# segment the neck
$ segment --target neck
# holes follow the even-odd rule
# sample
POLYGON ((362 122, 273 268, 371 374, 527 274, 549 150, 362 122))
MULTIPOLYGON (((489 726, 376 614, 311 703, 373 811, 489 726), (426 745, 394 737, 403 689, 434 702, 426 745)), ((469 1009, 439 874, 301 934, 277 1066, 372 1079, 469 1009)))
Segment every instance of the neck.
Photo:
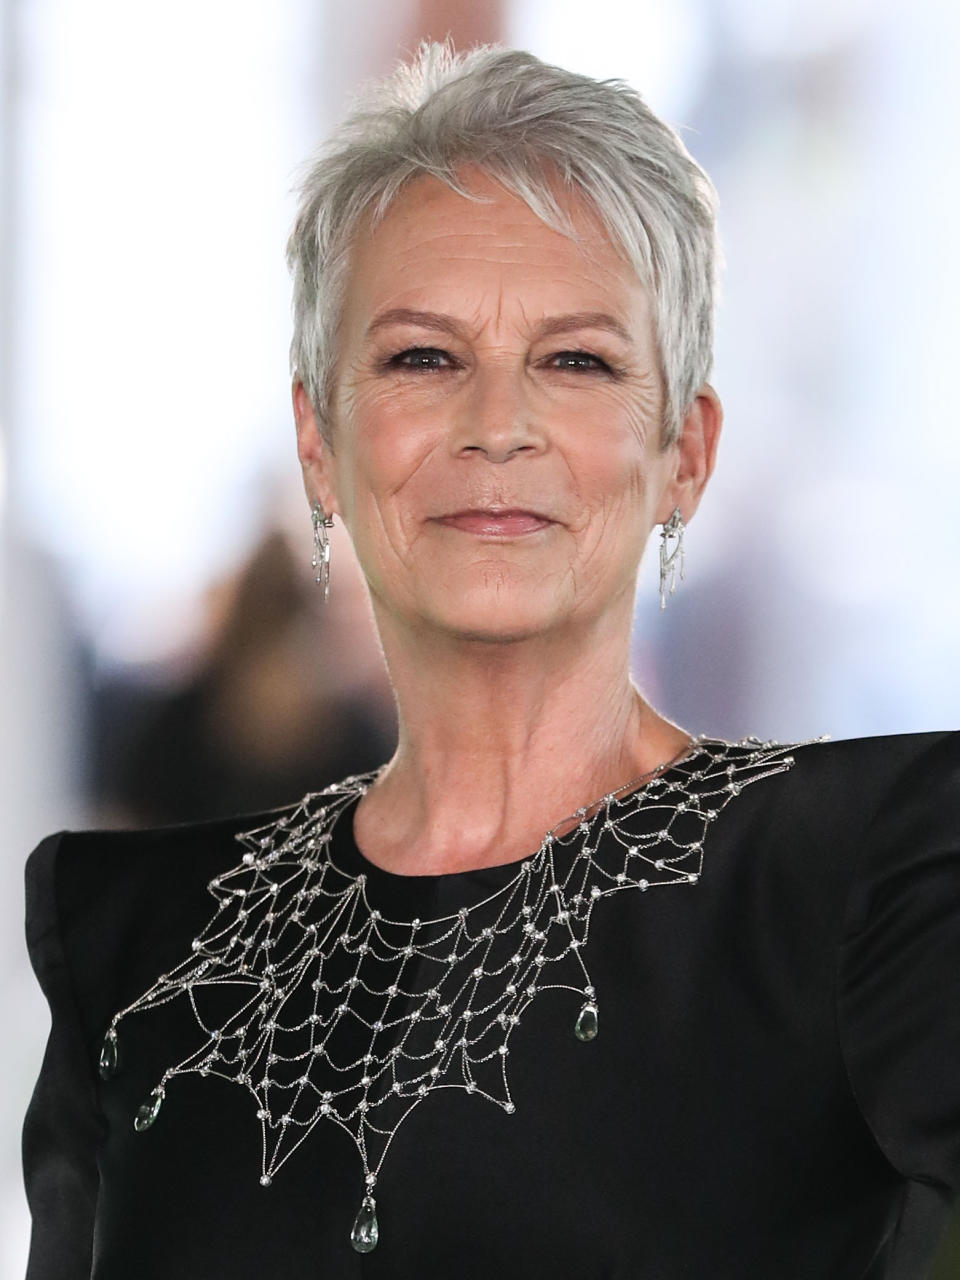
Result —
POLYGON ((630 612, 626 617, 595 623, 586 634, 543 635, 510 643, 488 643, 441 635, 410 634, 392 618, 377 618, 398 706, 400 734, 395 756, 359 806, 355 821, 356 841, 369 859, 401 874, 434 874, 512 861, 539 847, 543 834, 577 808, 651 770, 682 751, 691 736, 656 713, 641 696, 629 674, 630 612))

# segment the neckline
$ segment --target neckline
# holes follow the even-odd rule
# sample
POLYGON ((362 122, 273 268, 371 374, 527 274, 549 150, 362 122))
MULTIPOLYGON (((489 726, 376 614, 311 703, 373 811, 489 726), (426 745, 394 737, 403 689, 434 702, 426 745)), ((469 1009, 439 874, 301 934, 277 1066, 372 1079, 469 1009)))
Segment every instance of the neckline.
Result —
MULTIPOLYGON (((370 860, 361 850, 354 833, 354 818, 363 792, 357 792, 341 810, 331 830, 331 849, 336 864, 351 875, 363 874, 368 882, 402 894, 442 886, 479 884, 484 887, 501 885, 517 874, 522 863, 537 856, 543 844, 510 861, 449 872, 407 874, 391 871, 370 860)), ((565 816, 545 832, 543 839, 582 819, 583 814, 590 818, 612 798, 619 800, 646 792, 652 784, 683 771, 685 766, 707 752, 709 745, 717 741, 701 736, 692 739, 676 756, 614 789, 604 793, 580 810, 565 816)))

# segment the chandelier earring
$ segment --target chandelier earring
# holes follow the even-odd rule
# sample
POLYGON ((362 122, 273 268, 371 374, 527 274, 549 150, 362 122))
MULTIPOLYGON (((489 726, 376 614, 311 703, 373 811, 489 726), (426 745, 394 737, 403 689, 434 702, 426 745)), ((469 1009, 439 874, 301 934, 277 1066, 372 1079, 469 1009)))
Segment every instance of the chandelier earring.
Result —
POLYGON ((678 577, 682 581, 684 574, 684 556, 683 537, 685 526, 678 506, 661 528, 660 559, 660 606, 662 611, 666 606, 666 595, 674 593, 678 577))
POLYGON ((333 517, 326 514, 319 502, 314 501, 312 508, 312 517, 314 536, 314 551, 311 564, 316 571, 316 583, 322 587, 325 601, 329 599, 330 557, 330 543, 327 531, 333 526, 333 517))

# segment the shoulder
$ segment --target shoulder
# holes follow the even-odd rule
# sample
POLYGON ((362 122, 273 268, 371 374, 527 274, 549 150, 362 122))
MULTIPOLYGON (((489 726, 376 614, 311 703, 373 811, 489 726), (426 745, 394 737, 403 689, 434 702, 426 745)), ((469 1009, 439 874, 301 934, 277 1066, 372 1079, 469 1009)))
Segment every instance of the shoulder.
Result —
MULTIPOLYGON (((776 868, 789 893, 819 894, 841 903, 848 893, 852 876, 869 874, 884 856, 901 862, 911 852, 960 838, 960 731, 934 731, 774 745, 777 757, 790 766, 750 787, 724 817, 725 846, 733 863, 749 874, 770 875, 776 868)), ((746 752, 747 743, 736 746, 746 752)))
POLYGON ((210 915, 213 900, 206 888, 211 878, 242 860, 243 848, 236 837, 297 808, 298 802, 269 811, 236 815, 228 818, 140 829, 64 830, 43 838, 27 858, 25 872, 26 940, 33 969, 49 1000, 61 1000, 68 990, 85 1025, 95 1029, 128 992, 170 963, 210 915))
POLYGON ((785 859, 802 869, 803 875, 820 888, 834 879, 845 900, 846 931, 856 930, 885 901, 905 901, 910 894, 931 894, 942 902, 956 901, 956 887, 950 879, 960 871, 960 730, 878 736, 805 744, 792 750, 796 764, 781 780, 785 786, 764 815, 785 859))
POLYGON ((847 1074, 860 1110, 888 1161, 906 1177, 956 1188, 960 1185, 960 1072, 960 1015, 952 990, 960 968, 960 733, 908 735, 890 748, 895 764, 884 757, 886 784, 855 847, 838 951, 836 996, 837 1024, 847 1074))
POLYGON ((845 811, 867 823, 889 806, 925 793, 945 800, 960 799, 960 731, 948 730, 870 736, 836 740, 819 740, 791 745, 790 751, 794 765, 782 779, 782 798, 809 805, 825 813, 845 811))
POLYGON ((105 829, 61 830, 42 839, 27 858, 25 870, 28 936, 41 936, 88 904, 109 905, 103 894, 115 895, 118 903, 152 898, 159 887, 196 879, 207 865, 216 865, 229 858, 239 860, 238 834, 264 823, 296 806, 292 805, 261 813, 252 813, 211 820, 136 829, 105 829))
POLYGON ((939 731, 899 733, 833 740, 828 738, 796 745, 794 751, 798 760, 802 758, 805 768, 819 767, 851 776, 876 774, 885 778, 891 778, 914 766, 916 762, 932 757, 957 760, 960 756, 960 730, 937 730, 939 731))

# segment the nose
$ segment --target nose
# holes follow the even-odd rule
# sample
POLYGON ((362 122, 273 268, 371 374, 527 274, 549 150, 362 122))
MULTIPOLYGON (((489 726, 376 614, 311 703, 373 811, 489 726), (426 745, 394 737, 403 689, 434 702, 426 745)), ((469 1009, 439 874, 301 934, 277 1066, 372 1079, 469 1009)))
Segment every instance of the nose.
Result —
POLYGON ((546 436, 532 405, 523 370, 489 366, 475 371, 463 397, 456 406, 457 420, 451 439, 452 452, 459 457, 479 453, 489 461, 500 463, 520 454, 542 452, 546 444, 546 436))

